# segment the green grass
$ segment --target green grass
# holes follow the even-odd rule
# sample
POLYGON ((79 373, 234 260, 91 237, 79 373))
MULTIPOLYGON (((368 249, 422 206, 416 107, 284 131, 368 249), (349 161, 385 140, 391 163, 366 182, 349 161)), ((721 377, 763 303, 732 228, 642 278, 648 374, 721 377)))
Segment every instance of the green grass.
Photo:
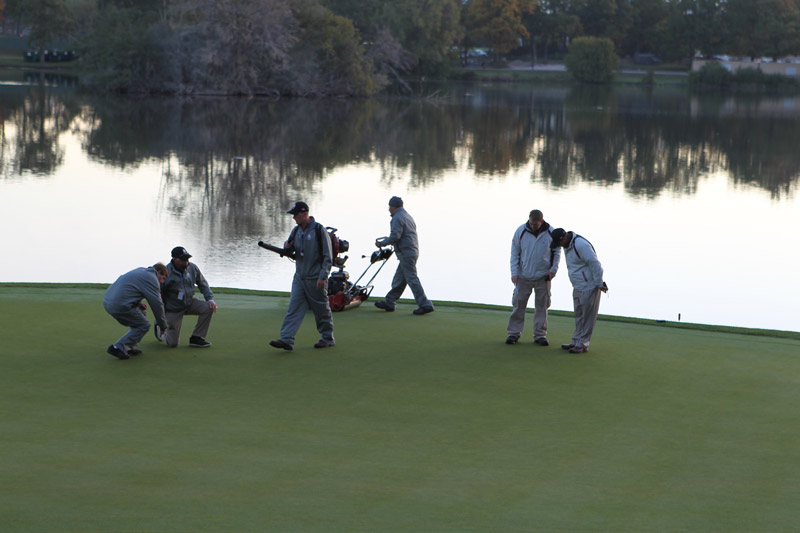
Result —
POLYGON ((477 68, 462 68, 452 71, 450 78, 468 81, 495 82, 531 82, 562 83, 567 84, 574 83, 574 78, 566 71, 517 70, 506 69, 477 68))
MULTIPOLYGON (((794 333, 713 331, 696 325, 690 329, 618 320, 600 320, 588 355, 572 356, 554 346, 541 349, 528 340, 512 347, 504 344, 507 309, 439 304, 436 313, 416 318, 407 302, 391 315, 367 306, 335 315, 337 346, 314 351, 313 316, 306 317, 293 353, 271 349, 266 343, 277 336, 288 300, 284 295, 218 290, 219 311, 212 322, 210 349, 166 348, 149 335, 141 345, 144 355, 126 362, 113 359, 104 349, 124 331, 102 308, 103 286, 0 284, 0 312, 4 319, 0 361, 0 435, 0 528, 4 531, 666 531, 768 531, 796 529, 800 516, 797 499, 800 482, 800 422, 796 401, 800 377, 800 340, 794 333)), ((554 345, 570 339, 571 316, 552 316, 549 336, 554 345)))
MULTIPOLYGON (((543 83, 571 84, 576 83, 572 75, 565 71, 521 70, 497 69, 476 69, 464 68, 454 71, 451 77, 457 79, 487 82, 520 82, 543 83)), ((688 86, 688 76, 677 73, 660 73, 653 76, 653 85, 668 85, 673 86, 678 85, 688 86)), ((616 72, 612 83, 625 85, 642 84, 645 78, 645 74, 633 74, 616 72)))
POLYGON ((22 53, 18 51, 0 50, 0 66, 5 68, 9 67, 20 68, 26 67, 31 69, 34 65, 31 63, 26 63, 22 53))

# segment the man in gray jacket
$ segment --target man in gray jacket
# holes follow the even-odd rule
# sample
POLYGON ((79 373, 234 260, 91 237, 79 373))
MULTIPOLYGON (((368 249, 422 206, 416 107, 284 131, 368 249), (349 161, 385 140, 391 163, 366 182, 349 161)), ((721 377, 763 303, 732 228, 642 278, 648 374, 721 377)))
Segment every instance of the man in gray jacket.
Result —
POLYGON ((294 250, 295 255, 296 269, 292 284, 289 307, 281 328, 280 339, 268 342, 272 347, 288 350, 293 350, 296 334, 300 327, 306 312, 310 307, 314 314, 317 329, 321 336, 320 340, 314 344, 314 348, 325 348, 334 346, 333 323, 327 288, 327 282, 333 262, 331 239, 326 229, 309 215, 309 206, 304 202, 296 202, 289 211, 297 224, 284 244, 284 248, 294 250))
POLYGON ((532 291, 535 298, 535 308, 533 326, 533 341, 540 346, 548 346, 547 333, 548 321, 547 311, 551 302, 551 281, 556 275, 561 255, 561 248, 551 248, 551 226, 544 220, 542 211, 534 209, 529 213, 529 220, 515 231, 512 240, 510 260, 511 280, 514 285, 512 300, 513 309, 508 323, 506 344, 516 344, 524 328, 527 305, 532 291))
POLYGON ((176 347, 179 342, 181 328, 184 315, 197 315, 198 319, 192 334, 189 339, 189 346, 205 348, 211 346, 210 342, 205 339, 209 329, 212 316, 217 309, 213 294, 208 283, 195 263, 188 262, 191 256, 185 248, 178 246, 171 251, 172 258, 167 267, 169 273, 167 278, 162 285, 162 291, 168 324, 168 328, 163 336, 164 342, 171 347, 176 347), (196 286, 204 296, 205 301, 200 301, 194 297, 196 286))
POLYGON ((608 288, 603 279, 604 272, 601 264, 591 243, 583 237, 571 231, 566 231, 562 228, 557 228, 552 233, 553 247, 565 247, 565 256, 571 283, 573 287, 573 296, 575 327, 571 342, 560 346, 571 353, 583 353, 587 352, 599 310, 601 292, 607 292, 608 288))
POLYGON ((376 239, 375 246, 382 246, 393 245, 398 259, 399 264, 393 279, 391 288, 384 301, 375 302, 374 306, 389 312, 394 311, 397 299, 401 296, 407 285, 411 289, 418 307, 412 313, 416 315, 423 315, 434 311, 434 306, 425 293, 417 274, 416 264, 419 256, 419 248, 415 222, 409 213, 403 208, 403 201, 400 197, 394 196, 389 201, 389 209, 392 219, 390 225, 390 235, 382 240, 376 239))
POLYGON ((142 299, 146 299, 155 317, 157 325, 163 328, 167 327, 165 312, 161 297, 160 284, 167 278, 167 269, 163 264, 158 263, 153 266, 137 268, 119 277, 107 290, 104 296, 103 304, 106 311, 121 324, 130 328, 129 331, 107 349, 108 353, 120 359, 129 359, 131 355, 138 355, 142 353, 138 344, 150 328, 150 324, 145 315, 146 306, 142 303, 142 299))

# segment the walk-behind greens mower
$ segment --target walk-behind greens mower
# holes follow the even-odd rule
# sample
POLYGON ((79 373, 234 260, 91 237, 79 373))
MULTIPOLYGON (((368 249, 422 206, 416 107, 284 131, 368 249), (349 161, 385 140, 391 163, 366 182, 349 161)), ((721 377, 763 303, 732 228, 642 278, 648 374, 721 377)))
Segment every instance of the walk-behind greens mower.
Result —
MULTIPOLYGON (((331 311, 343 311, 357 307, 369 297, 373 288, 372 282, 388 260, 393 254, 393 247, 380 247, 371 254, 370 263, 355 282, 349 281, 350 274, 344 270, 344 266, 349 256, 341 255, 349 250, 349 242, 338 238, 335 234, 338 228, 326 227, 330 237, 333 257, 333 265, 337 270, 331 273, 328 279, 328 292, 331 311), (379 265, 367 282, 360 286, 359 283, 375 264, 379 265)), ((295 251, 291 248, 287 249, 269 244, 263 241, 258 241, 258 246, 295 261, 295 251)), ((367 258, 364 254, 361 258, 367 258)))

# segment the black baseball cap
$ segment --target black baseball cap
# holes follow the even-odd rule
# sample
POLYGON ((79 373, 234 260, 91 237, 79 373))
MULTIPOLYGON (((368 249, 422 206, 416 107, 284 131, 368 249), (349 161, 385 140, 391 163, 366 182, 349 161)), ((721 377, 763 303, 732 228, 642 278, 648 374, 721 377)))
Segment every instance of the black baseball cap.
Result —
POLYGON ((566 231, 562 228, 556 228, 551 234, 552 239, 551 248, 555 248, 559 246, 561 241, 566 234, 566 231))
POLYGON ((304 202, 298 200, 287 213, 294 215, 301 212, 309 212, 309 206, 304 202))
POLYGON ((172 249, 171 254, 172 258, 178 258, 184 260, 188 260, 191 256, 186 249, 180 246, 178 246, 172 249))

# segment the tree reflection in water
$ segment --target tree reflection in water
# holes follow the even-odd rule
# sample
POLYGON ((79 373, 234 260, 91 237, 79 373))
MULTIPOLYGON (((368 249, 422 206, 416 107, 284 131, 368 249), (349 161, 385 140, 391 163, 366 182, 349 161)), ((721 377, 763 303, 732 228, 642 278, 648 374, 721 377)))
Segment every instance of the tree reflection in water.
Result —
POLYGON ((612 184, 622 182, 628 195, 654 197, 664 192, 693 195, 702 176, 726 170, 734 184, 753 184, 768 190, 775 199, 792 194, 797 184, 800 154, 793 143, 800 133, 799 109, 786 119, 784 99, 689 98, 684 92, 584 87, 550 89, 511 87, 455 87, 439 91, 435 99, 291 100, 89 97, 37 88, 3 100, 2 164, 4 177, 28 172, 46 175, 64 162, 58 135, 69 127, 80 133, 84 150, 95 160, 122 168, 159 160, 163 167, 163 205, 176 213, 222 217, 234 224, 225 231, 245 231, 260 227, 260 220, 312 191, 335 167, 364 162, 380 168, 380 179, 388 183, 399 176, 409 176, 413 187, 441 179, 447 171, 465 165, 477 175, 499 180, 510 171, 531 166, 531 179, 559 189, 581 181, 612 184))
POLYGON ((43 77, 40 84, 31 90, 20 90, 19 86, 3 92, 0 101, 0 167, 4 178, 15 176, 34 175, 45 176, 51 173, 63 163, 64 151, 63 147, 59 142, 59 136, 70 127, 79 109, 76 100, 72 95, 55 93, 47 89, 43 77))

